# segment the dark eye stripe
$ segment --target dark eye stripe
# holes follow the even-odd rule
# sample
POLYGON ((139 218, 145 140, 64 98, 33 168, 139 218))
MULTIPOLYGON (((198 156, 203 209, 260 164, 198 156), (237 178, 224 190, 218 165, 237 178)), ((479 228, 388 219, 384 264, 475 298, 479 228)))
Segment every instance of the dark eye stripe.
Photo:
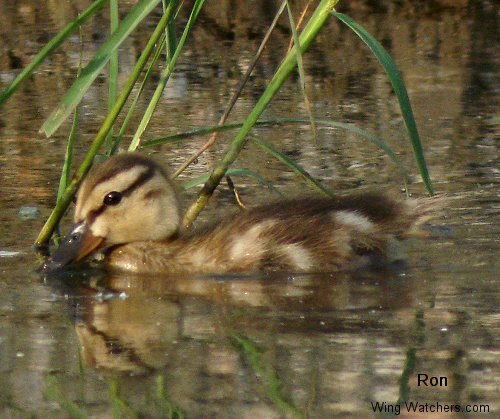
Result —
MULTIPOLYGON (((149 168, 150 165, 143 162, 137 159, 129 158, 122 158, 120 164, 106 169, 102 175, 94 181, 94 189, 98 185, 106 182, 120 174, 126 172, 135 167, 140 167, 149 168)), ((109 160, 102 164, 105 165, 109 160)))
POLYGON ((158 165, 153 161, 147 157, 136 153, 123 153, 114 156, 103 163, 99 166, 101 168, 96 171, 100 174, 94 178, 92 183, 94 188, 100 184, 108 181, 123 172, 126 172, 135 167, 140 167, 145 169, 154 168, 160 172, 164 177, 168 178, 167 174, 163 171, 162 167, 158 165))
MULTIPOLYGON (((153 177, 155 173, 155 168, 151 166, 152 167, 148 167, 147 171, 143 173, 127 188, 121 192, 123 197, 131 195, 134 191, 145 183, 153 177)), ((101 215, 109 206, 106 205, 102 205, 94 210, 90 211, 87 217, 87 221, 90 226, 100 214, 101 215)))
POLYGON ((134 190, 135 190, 140 187, 148 181, 154 176, 155 172, 155 168, 151 166, 149 167, 148 167, 147 171, 141 174, 129 187, 122 191, 122 196, 127 196, 134 192, 134 190))
POLYGON ((103 213, 107 206, 103 205, 102 205, 97 208, 97 209, 90 211, 86 218, 87 222, 89 226, 93 224, 95 220, 99 215, 103 213))

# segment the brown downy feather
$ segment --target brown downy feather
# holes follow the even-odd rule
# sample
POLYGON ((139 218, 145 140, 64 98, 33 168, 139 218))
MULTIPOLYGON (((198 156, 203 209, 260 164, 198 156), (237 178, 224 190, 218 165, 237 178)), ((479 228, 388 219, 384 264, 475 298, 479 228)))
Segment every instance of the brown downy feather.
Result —
POLYGON ((397 201, 376 193, 369 193, 329 199, 318 198, 306 199, 302 198, 278 202, 256 208, 224 219, 198 232, 183 234, 171 241, 131 243, 118 248, 110 254, 109 265, 138 272, 161 272, 172 273, 187 272, 210 273, 253 271, 263 269, 284 269, 296 271, 336 271, 352 264, 358 256, 373 254, 383 256, 389 236, 404 237, 417 232, 420 225, 433 216, 436 205, 433 199, 397 201))

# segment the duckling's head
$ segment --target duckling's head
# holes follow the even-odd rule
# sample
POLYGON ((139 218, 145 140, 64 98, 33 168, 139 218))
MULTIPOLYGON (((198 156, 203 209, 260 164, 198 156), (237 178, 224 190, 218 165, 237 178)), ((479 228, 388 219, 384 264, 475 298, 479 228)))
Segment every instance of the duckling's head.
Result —
POLYGON ((52 262, 58 265, 64 265, 81 259, 97 249, 130 242, 150 240, 164 240, 176 234, 180 225, 180 215, 176 192, 164 169, 148 157, 135 153, 124 153, 111 157, 103 163, 92 168, 82 183, 78 192, 74 219, 75 224, 52 257, 52 262))

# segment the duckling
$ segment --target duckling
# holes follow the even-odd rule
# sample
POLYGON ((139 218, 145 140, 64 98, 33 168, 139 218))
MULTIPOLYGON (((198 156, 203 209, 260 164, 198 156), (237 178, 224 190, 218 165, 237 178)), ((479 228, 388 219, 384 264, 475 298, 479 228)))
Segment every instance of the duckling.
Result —
POLYGON ((398 201, 377 193, 369 193, 328 198, 299 198, 272 203, 232 215, 197 232, 183 231, 177 193, 164 168, 148 157, 137 153, 125 153, 113 156, 103 163, 92 168, 78 190, 74 217, 75 225, 51 258, 50 266, 60 266, 79 261, 98 251, 104 252, 106 265, 110 268, 140 273, 197 273, 206 274, 265 270, 316 271, 335 271, 346 268, 365 255, 384 255, 389 237, 393 236, 404 237, 430 216, 430 206, 423 200, 398 201))

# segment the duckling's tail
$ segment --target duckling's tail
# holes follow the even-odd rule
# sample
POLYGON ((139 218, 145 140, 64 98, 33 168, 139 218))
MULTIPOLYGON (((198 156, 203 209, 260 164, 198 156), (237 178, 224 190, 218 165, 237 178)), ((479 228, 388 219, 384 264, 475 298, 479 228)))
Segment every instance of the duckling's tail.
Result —
POLYGON ((443 217, 449 200, 445 195, 436 195, 432 197, 410 199, 403 201, 404 208, 402 216, 409 222, 403 236, 421 236, 426 234, 426 230, 423 228, 425 224, 432 220, 436 220, 443 217))

